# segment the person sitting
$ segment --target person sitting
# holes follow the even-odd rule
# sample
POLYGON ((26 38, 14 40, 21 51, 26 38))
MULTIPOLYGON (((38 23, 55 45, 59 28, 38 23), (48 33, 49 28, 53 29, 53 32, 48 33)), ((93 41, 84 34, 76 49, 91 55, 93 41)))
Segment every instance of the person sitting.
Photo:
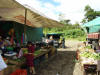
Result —
POLYGON ((10 46, 11 45, 10 40, 10 39, 11 38, 7 37, 4 42, 5 44, 5 46, 10 46))

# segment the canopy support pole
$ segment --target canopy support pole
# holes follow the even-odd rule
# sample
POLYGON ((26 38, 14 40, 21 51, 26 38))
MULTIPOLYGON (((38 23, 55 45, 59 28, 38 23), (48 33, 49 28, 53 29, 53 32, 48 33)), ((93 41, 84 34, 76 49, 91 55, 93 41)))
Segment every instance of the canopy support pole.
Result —
POLYGON ((26 40, 25 36, 26 30, 26 26, 27 14, 27 9, 25 9, 25 15, 24 26, 24 42, 26 40))

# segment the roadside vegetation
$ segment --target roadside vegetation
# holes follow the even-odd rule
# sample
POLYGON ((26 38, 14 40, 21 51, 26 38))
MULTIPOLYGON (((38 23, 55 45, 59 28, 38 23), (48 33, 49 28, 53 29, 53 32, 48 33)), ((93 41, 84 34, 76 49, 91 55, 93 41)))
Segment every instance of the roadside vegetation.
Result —
POLYGON ((87 5, 84 10, 85 12, 84 16, 86 16, 84 18, 80 23, 76 22, 75 24, 71 24, 71 20, 67 19, 64 19, 64 15, 62 14, 59 15, 59 18, 60 22, 65 26, 58 28, 44 28, 44 34, 51 33, 64 33, 64 37, 67 39, 76 39, 80 41, 85 41, 86 39, 86 34, 83 29, 82 29, 80 25, 81 25, 94 19, 95 19, 95 18, 100 16, 100 11, 96 11, 93 9, 88 5, 87 5))
POLYGON ((67 39, 76 39, 78 39, 76 40, 84 41, 86 37, 86 35, 84 31, 79 27, 75 28, 77 27, 73 25, 74 26, 70 25, 72 26, 66 26, 59 28, 44 28, 44 32, 45 34, 50 33, 63 33, 63 34, 67 41, 67 39))

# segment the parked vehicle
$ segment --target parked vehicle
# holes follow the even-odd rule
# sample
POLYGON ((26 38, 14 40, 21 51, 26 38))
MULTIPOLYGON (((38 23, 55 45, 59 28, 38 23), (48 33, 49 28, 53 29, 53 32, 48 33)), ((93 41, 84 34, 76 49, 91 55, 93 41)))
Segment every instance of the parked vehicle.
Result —
POLYGON ((91 47, 95 50, 99 49, 99 43, 100 37, 100 33, 89 33, 91 34, 87 34, 87 40, 90 45, 91 43, 91 47))
POLYGON ((53 39, 53 46, 58 47, 56 48, 60 47, 61 44, 60 39, 61 41, 61 36, 65 35, 62 33, 48 33, 47 35, 46 33, 46 38, 50 39, 51 35, 53 39))
POLYGON ((87 38, 86 38, 88 42, 88 44, 91 44, 91 47, 95 50, 99 49, 99 45, 100 37, 100 17, 97 18, 89 22, 84 24, 83 26, 82 24, 82 27, 85 31, 87 34, 87 38))

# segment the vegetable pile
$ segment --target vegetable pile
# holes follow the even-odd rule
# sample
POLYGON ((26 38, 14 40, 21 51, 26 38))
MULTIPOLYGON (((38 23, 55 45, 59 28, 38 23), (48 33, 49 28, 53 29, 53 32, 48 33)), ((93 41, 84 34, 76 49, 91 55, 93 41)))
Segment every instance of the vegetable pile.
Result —
POLYGON ((42 52, 39 50, 38 50, 34 52, 34 55, 38 55, 42 52))
POLYGON ((82 53, 81 52, 80 56, 88 58, 92 58, 96 60, 100 60, 100 53, 94 53, 86 51, 82 53))

